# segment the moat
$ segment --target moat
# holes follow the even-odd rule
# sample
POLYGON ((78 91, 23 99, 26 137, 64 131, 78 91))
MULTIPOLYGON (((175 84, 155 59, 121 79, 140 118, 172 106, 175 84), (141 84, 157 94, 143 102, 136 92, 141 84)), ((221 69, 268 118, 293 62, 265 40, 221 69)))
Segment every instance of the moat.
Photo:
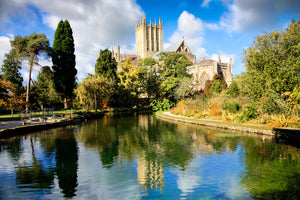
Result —
POLYGON ((277 142, 270 136, 264 136, 260 135, 209 129, 199 126, 165 121, 158 119, 154 116, 144 114, 136 115, 116 116, 105 115, 102 119, 90 121, 77 125, 37 132, 22 136, 0 141, 0 199, 60 199, 64 198, 81 199, 298 199, 300 190, 300 149, 294 146, 277 142))

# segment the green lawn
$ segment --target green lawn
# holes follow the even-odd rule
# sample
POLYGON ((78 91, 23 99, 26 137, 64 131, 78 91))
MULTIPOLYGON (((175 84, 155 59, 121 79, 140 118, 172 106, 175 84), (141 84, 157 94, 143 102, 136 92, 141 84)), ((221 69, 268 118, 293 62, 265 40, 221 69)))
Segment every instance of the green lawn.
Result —
MULTIPOLYGON (((15 112, 15 113, 12 118, 11 114, 0 114, 0 121, 16 121, 21 119, 21 114, 20 116, 19 112, 15 112)), ((69 115, 76 111, 77 112, 82 111, 82 112, 85 110, 75 110, 69 109, 67 110, 60 110, 54 111, 54 113, 56 116, 63 115, 69 115)), ((35 116, 42 116, 42 111, 40 112, 38 112, 33 115, 35 116)))

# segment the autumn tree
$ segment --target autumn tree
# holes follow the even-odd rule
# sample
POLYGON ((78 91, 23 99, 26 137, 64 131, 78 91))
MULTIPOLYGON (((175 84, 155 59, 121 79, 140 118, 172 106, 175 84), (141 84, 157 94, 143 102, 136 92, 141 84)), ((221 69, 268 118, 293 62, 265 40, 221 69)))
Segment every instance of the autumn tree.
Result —
POLYGON ((49 42, 45 35, 46 34, 40 34, 34 33, 32 34, 24 37, 20 36, 15 36, 15 38, 14 39, 10 41, 12 49, 11 50, 11 54, 15 59, 16 60, 28 60, 29 65, 28 76, 27 86, 26 93, 26 110, 28 111, 30 91, 31 75, 31 74, 34 64, 36 64, 38 60, 38 56, 43 53, 48 55, 49 51, 49 42))
POLYGON ((17 92, 12 83, 8 81, 4 80, 3 81, 0 77, 0 106, 4 106, 7 110, 11 110, 11 116, 13 117, 14 110, 22 110, 24 105, 26 104, 25 100, 25 94, 17 94, 17 92))
POLYGON ((63 21, 61 20, 58 24, 57 28, 55 32, 53 44, 53 52, 52 57, 54 76, 54 82, 56 90, 64 99, 64 108, 67 109, 68 107, 68 100, 72 102, 72 98, 73 92, 75 85, 77 70, 75 67, 76 64, 74 51, 75 53, 74 41, 72 29, 68 21, 68 20, 63 21))
POLYGON ((120 64, 120 69, 121 70, 117 71, 118 78, 120 79, 120 85, 124 86, 124 88, 136 94, 140 84, 139 75, 139 71, 138 67, 132 65, 131 59, 129 58, 127 58, 124 62, 120 64))

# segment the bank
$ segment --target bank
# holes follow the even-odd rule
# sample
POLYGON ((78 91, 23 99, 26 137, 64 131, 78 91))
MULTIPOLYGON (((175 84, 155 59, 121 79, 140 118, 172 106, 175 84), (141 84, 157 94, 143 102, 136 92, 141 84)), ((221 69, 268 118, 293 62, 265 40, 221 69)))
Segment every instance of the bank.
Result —
POLYGON ((219 120, 201 119, 190 117, 186 117, 172 114, 169 112, 157 112, 156 114, 157 118, 165 119, 174 121, 178 122, 187 123, 204 126, 217 128, 230 130, 251 133, 267 135, 271 135, 278 139, 292 140, 296 140, 300 142, 300 129, 296 129, 278 128, 268 127, 260 125, 249 124, 239 123, 228 122, 219 120))
POLYGON ((91 113, 89 111, 88 113, 82 114, 73 118, 70 114, 70 118, 65 118, 53 121, 47 122, 43 122, 31 124, 24 123, 23 126, 19 126, 11 128, 3 129, 0 130, 0 139, 5 139, 10 138, 15 136, 27 134, 32 132, 45 130, 60 127, 72 125, 79 124, 82 122, 87 120, 100 118, 104 116, 104 112, 91 113))

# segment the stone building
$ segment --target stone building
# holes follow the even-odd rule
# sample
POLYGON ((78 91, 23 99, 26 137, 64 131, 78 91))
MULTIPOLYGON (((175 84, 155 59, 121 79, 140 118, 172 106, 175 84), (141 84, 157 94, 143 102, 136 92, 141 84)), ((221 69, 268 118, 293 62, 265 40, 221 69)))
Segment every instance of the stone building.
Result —
POLYGON ((184 53, 189 60, 193 63, 197 62, 196 61, 196 57, 197 56, 193 55, 188 46, 184 40, 184 39, 178 44, 176 44, 169 47, 153 54, 152 57, 152 58, 157 59, 159 59, 159 54, 162 52, 173 52, 184 53))
POLYGON ((200 90, 205 88, 205 84, 207 80, 212 80, 214 76, 214 75, 218 74, 222 76, 226 82, 228 86, 231 84, 232 80, 232 59, 231 57, 229 63, 222 63, 219 55, 218 57, 218 61, 213 60, 209 58, 205 59, 204 58, 200 61, 195 63, 192 65, 187 67, 187 69, 188 73, 192 74, 194 78, 196 86, 195 90, 200 90))
POLYGON ((193 63, 192 65, 187 67, 187 72, 193 75, 195 82, 196 86, 196 90, 204 89, 206 80, 213 80, 214 75, 218 74, 222 76, 226 82, 229 87, 232 81, 232 61, 231 57, 229 63, 222 63, 219 55, 217 62, 209 58, 200 60, 201 61, 196 62, 196 56, 192 54, 190 49, 184 39, 179 43, 171 46, 163 50, 163 24, 160 18, 157 26, 155 21, 153 25, 150 19, 150 24, 146 24, 146 17, 144 16, 141 22, 138 21, 136 25, 136 29, 135 33, 136 37, 136 55, 132 54, 121 54, 119 44, 115 53, 112 48, 112 55, 118 63, 123 62, 128 58, 130 58, 133 65, 138 65, 138 59, 143 58, 151 57, 155 59, 159 59, 159 53, 164 52, 177 52, 184 53, 189 60, 193 63))
POLYGON ((152 57, 153 53, 160 51, 163 49, 163 27, 162 22, 159 18, 159 22, 157 26, 156 24, 156 20, 154 24, 151 23, 151 18, 150 20, 150 24, 146 24, 146 17, 144 16, 141 23, 138 21, 136 25, 136 29, 135 33, 136 37, 136 54, 140 57, 138 58, 143 58, 152 57))

